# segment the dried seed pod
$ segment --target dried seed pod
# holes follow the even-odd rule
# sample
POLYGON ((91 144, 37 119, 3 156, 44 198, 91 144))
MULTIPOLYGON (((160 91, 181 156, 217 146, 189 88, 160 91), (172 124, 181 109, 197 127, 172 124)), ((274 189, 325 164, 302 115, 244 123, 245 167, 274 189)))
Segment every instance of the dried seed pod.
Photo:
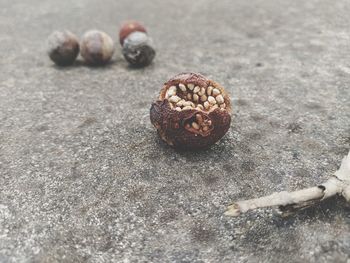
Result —
POLYGON ((82 39, 80 44, 81 54, 84 59, 88 64, 93 65, 102 65, 107 63, 111 59, 114 52, 114 43, 111 37, 104 32, 95 30, 92 30, 85 33, 82 39))
POLYGON ((217 83, 204 77, 203 75, 194 73, 182 73, 172 78, 164 84, 157 101, 152 104, 150 111, 150 120, 157 130, 160 136, 165 142, 173 147, 192 150, 205 148, 213 144, 223 137, 229 129, 231 121, 231 103, 228 95, 224 88, 217 83), (184 91, 179 87, 180 83, 186 86, 204 88, 207 93, 209 87, 213 87, 220 91, 224 101, 219 108, 217 104, 212 104, 207 101, 202 101, 194 99, 191 101, 187 100, 189 93, 193 99, 194 88, 184 91), (183 100, 189 103, 192 106, 185 106, 180 110, 174 101, 183 100), (167 99, 166 95, 169 89, 174 86, 177 87, 176 94, 167 99))
POLYGON ((51 60, 56 64, 60 66, 67 66, 73 64, 79 52, 79 40, 74 34, 69 31, 65 30, 66 31, 56 31, 51 34, 48 38, 48 54, 51 60))
POLYGON ((147 32, 144 26, 138 22, 136 21, 127 21, 123 23, 119 32, 119 36, 120 44, 123 45, 125 38, 129 35, 134 32, 140 32, 147 33, 147 32))
POLYGON ((155 50, 153 46, 153 42, 152 39, 142 32, 132 32, 124 41, 122 52, 126 60, 133 66, 137 67, 141 67, 149 65, 153 60, 155 56, 155 50))

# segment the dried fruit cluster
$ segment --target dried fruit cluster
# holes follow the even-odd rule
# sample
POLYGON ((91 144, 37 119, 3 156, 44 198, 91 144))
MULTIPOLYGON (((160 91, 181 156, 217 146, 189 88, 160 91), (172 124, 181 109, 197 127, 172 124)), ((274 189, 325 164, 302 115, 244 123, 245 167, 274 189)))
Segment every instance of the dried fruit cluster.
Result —
POLYGON ((215 82, 206 78, 203 75, 194 73, 184 73, 176 76, 165 83, 156 102, 152 104, 151 111, 151 121, 158 131, 162 139, 170 145, 177 148, 194 149, 204 148, 213 144, 217 141, 226 133, 229 128, 231 120, 231 106, 230 99, 224 88, 215 82))
MULTIPOLYGON (((68 31, 56 31, 51 34, 48 39, 48 54, 51 60, 56 64, 60 66, 68 66, 73 64, 79 54, 79 50, 82 57, 87 64, 92 66, 103 65, 107 64, 112 58, 115 49, 115 45, 113 39, 109 35, 104 32, 96 30, 90 30, 85 33, 82 38, 80 44, 78 38, 72 33, 68 31)), ((155 51, 152 39, 147 35, 146 30, 141 24, 135 21, 134 21, 124 23, 119 32, 120 43, 122 44, 122 52, 126 60, 133 66, 140 67, 149 65, 153 60, 155 56, 155 51)))

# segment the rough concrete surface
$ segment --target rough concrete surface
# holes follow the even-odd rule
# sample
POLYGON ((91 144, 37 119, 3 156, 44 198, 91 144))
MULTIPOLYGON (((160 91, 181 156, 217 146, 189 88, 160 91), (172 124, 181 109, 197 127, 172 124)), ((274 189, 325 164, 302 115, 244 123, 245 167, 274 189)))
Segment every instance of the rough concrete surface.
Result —
POLYGON ((350 146, 350 4, 347 0, 330 1, 226 0, 173 1, 83 0, 68 1, 0 0, 0 262, 350 262, 350 206, 341 198, 334 198, 284 219, 280 217, 271 209, 250 212, 237 218, 222 216, 226 206, 233 200, 250 198, 283 190, 294 190, 322 182, 336 170, 350 146), (231 94, 234 107, 234 120, 227 135, 212 148, 199 152, 177 152, 162 143, 149 121, 149 109, 163 83, 172 76, 183 71, 199 72, 224 85, 231 94), (104 68, 88 68, 80 61, 74 66, 62 69, 54 66, 45 53, 45 39, 54 30, 67 28, 80 36, 88 29, 96 28, 108 32, 116 41, 121 21, 131 18, 143 21, 157 46, 157 57, 152 65, 143 69, 130 69, 122 56, 118 47, 112 63, 104 68))

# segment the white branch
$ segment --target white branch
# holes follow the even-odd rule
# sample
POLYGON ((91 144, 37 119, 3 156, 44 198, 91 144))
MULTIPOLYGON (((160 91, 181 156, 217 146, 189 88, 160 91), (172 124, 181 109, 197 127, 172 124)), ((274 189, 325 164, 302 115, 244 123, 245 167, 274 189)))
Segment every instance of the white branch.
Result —
POLYGON ((242 213, 258 208, 278 206, 281 207, 289 207, 287 208, 292 209, 309 206, 314 203, 319 202, 334 195, 339 194, 343 196, 350 203, 350 152, 343 160, 340 167, 333 176, 321 185, 296 191, 292 192, 283 191, 283 192, 274 193, 268 196, 236 202, 230 205, 224 215, 233 216, 237 216, 242 213))

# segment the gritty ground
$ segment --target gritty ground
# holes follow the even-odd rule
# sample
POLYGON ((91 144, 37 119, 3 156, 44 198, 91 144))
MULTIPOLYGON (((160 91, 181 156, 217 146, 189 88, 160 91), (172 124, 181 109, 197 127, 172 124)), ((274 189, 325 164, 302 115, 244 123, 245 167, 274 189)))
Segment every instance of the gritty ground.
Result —
POLYGON ((70 1, 0 0, 0 262, 350 262, 350 206, 341 198, 333 198, 320 205, 283 219, 272 210, 254 211, 236 218, 222 216, 226 206, 233 200, 250 198, 283 190, 293 190, 321 182, 336 170, 350 146, 350 2, 346 0, 332 1, 225 0, 175 1, 82 0, 70 1), (162 144, 149 120, 149 109, 164 81, 182 71, 199 72, 222 84, 231 94, 234 107, 234 120, 227 135, 211 149, 199 152, 178 152, 162 144), (108 32, 116 41, 120 22, 131 18, 144 21, 157 46, 157 57, 152 65, 144 69, 131 69, 123 59, 118 47, 112 63, 104 68, 88 68, 80 61, 75 66, 63 69, 55 67, 45 54, 45 39, 54 30, 67 28, 80 36, 88 29, 96 28, 108 32))

